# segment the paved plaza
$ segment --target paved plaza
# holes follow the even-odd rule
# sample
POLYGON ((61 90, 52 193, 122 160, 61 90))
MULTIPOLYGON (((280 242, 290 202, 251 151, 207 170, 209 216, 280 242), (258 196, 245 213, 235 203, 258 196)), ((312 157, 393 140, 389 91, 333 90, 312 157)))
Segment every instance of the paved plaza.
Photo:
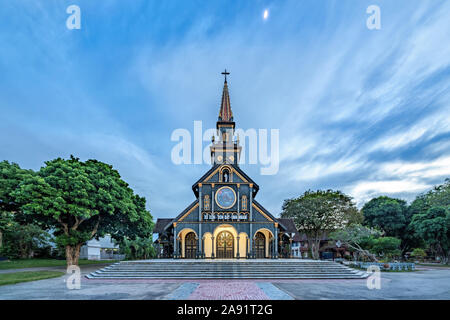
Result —
MULTIPOLYGON (((382 273, 381 290, 369 290, 366 285, 366 280, 272 280, 242 279, 236 280, 111 280, 96 279, 91 281, 83 276, 97 270, 99 266, 87 266, 82 268, 81 288, 77 290, 68 290, 65 282, 66 276, 62 277, 12 285, 0 286, 0 299, 84 299, 88 300, 117 299, 167 299, 236 300, 248 299, 257 300, 273 300, 312 299, 316 300, 327 299, 450 299, 450 269, 440 268, 426 268, 413 272, 396 272, 382 273)), ((56 270, 59 268, 50 268, 56 270)))

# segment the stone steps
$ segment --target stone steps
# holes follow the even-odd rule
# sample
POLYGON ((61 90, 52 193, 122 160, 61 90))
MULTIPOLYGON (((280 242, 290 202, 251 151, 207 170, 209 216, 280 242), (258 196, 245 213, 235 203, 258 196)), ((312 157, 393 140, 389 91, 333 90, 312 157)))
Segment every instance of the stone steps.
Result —
POLYGON ((229 260, 225 261, 203 260, 156 260, 150 261, 127 261, 116 263, 87 275, 88 279, 362 279, 367 277, 366 273, 329 261, 280 260, 256 261, 229 260))

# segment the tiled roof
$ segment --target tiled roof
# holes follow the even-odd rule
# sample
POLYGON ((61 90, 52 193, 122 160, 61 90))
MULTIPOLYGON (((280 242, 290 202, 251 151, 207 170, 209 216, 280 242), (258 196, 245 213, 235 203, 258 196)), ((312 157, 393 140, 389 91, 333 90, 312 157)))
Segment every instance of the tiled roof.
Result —
POLYGON ((278 221, 286 228, 286 232, 291 233, 296 233, 297 231, 296 227, 292 218, 278 218, 277 221, 278 221))
POLYGON ((154 233, 162 233, 167 225, 171 223, 174 220, 171 218, 158 218, 155 225, 153 232, 154 233))

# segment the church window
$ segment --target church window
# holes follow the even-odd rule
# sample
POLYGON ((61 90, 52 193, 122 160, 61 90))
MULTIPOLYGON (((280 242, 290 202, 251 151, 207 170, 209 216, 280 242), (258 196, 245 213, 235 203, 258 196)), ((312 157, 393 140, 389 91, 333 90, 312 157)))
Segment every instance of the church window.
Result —
POLYGON ((210 210, 210 199, 209 195, 205 195, 204 197, 204 201, 203 206, 204 204, 204 210, 210 210))
POLYGON ((226 169, 225 169, 222 174, 222 181, 225 182, 229 182, 229 171, 226 169))
POLYGON ((247 210, 247 196, 245 195, 242 196, 241 206, 242 210, 245 210, 243 211, 247 210))

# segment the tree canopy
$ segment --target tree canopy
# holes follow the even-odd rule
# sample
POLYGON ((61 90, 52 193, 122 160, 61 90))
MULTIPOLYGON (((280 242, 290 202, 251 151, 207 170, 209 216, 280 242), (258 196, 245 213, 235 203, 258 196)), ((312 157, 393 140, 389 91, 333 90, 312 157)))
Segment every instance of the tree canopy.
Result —
POLYGON ((112 238, 119 239, 125 236, 133 237, 151 235, 153 224, 151 215, 145 208, 145 199, 134 194, 126 182, 122 180, 118 172, 109 165, 96 160, 81 161, 72 156, 67 160, 59 158, 49 161, 34 175, 27 176, 13 192, 16 202, 20 204, 23 212, 27 215, 32 215, 34 219, 40 221, 50 228, 54 229, 57 243, 65 247, 67 264, 77 264, 81 245, 92 238, 102 236, 108 232, 112 238))
POLYGON ((284 218, 293 218, 295 224, 298 230, 305 233, 307 235, 309 247, 314 259, 319 259, 319 249, 320 241, 326 231, 330 231, 342 228, 350 222, 357 220, 358 211, 353 203, 352 198, 339 191, 328 190, 326 191, 319 190, 317 191, 306 191, 304 194, 297 198, 285 200, 283 204, 281 216, 284 218))
POLYGON ((414 215, 411 224, 417 236, 422 238, 425 242, 436 250, 438 254, 442 257, 443 263, 448 263, 450 254, 450 212, 444 207, 432 207, 426 211, 426 213, 414 215))
POLYGON ((362 210, 364 217, 364 222, 371 227, 379 227, 385 232, 387 236, 396 236, 400 235, 409 222, 407 219, 407 203, 403 200, 383 196, 372 199, 363 206, 362 210))

